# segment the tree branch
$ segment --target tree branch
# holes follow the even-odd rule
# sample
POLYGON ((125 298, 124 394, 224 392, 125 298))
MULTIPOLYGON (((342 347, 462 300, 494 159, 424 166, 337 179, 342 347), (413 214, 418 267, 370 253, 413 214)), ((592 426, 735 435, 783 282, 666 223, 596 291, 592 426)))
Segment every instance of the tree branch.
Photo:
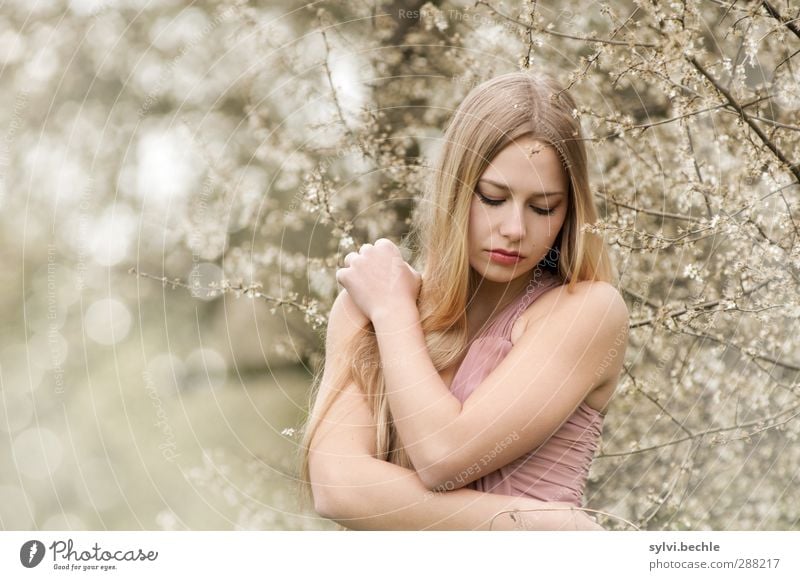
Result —
POLYGON ((795 34, 800 39, 800 29, 794 20, 790 20, 783 17, 777 9, 768 1, 764 0, 762 4, 771 17, 777 20, 795 34))
MULTIPOLYGON (((536 30, 539 32, 545 33, 552 36, 588 42, 595 42, 603 44, 631 47, 655 48, 656 44, 627 41, 614 40, 612 37, 607 39, 576 36, 545 28, 536 30)), ((485 0, 477 0, 474 6, 483 5, 490 9, 496 15, 507 21, 518 25, 524 28, 529 32, 533 31, 533 26, 524 22, 520 21, 501 12, 485 0)))
POLYGON ((273 304, 277 307, 287 306, 291 308, 295 308, 302 312, 315 328, 323 326, 327 323, 327 316, 319 311, 319 302, 313 299, 308 300, 304 297, 303 302, 299 302, 294 298, 278 298, 261 293, 262 284, 258 282, 245 285, 241 281, 234 286, 227 280, 222 280, 219 284, 215 283, 205 287, 197 285, 190 285, 178 278, 171 279, 165 276, 157 276, 140 271, 135 267, 130 267, 128 273, 136 276, 161 282, 163 287, 170 286, 173 290, 178 287, 188 290, 193 294, 199 290, 205 290, 208 296, 214 296, 228 293, 232 293, 238 298, 242 295, 252 298, 257 298, 273 304))
MULTIPOLYGON (((719 305, 724 301, 732 300, 728 298, 723 298, 715 300, 707 301, 696 305, 692 307, 686 307, 669 310, 665 306, 661 306, 662 312, 652 317, 638 321, 632 321, 628 327, 635 328, 650 325, 659 320, 678 317, 689 313, 702 312, 707 313, 712 308, 719 305)), ((741 298, 756 291, 769 284, 773 280, 767 280, 742 294, 741 298)), ((739 310, 738 306, 734 309, 739 310)), ((727 308, 722 310, 729 310, 727 308)))
POLYGON ((767 136, 736 100, 730 92, 724 87, 699 63, 695 57, 691 56, 687 58, 701 74, 713 85, 715 89, 725 97, 730 105, 738 112, 740 116, 751 128, 772 153, 782 162, 795 177, 795 179, 800 183, 800 166, 792 163, 774 143, 767 136))
POLYGON ((649 447, 636 449, 630 451, 598 454, 596 458, 622 457, 657 450, 676 445, 683 442, 701 438, 711 435, 716 435, 722 433, 754 427, 756 428, 753 432, 740 437, 727 439, 723 438, 719 439, 715 437, 712 443, 723 444, 728 442, 747 438, 764 431, 787 423, 796 417, 800 415, 800 404, 799 404, 771 416, 732 426, 722 427, 708 430, 660 444, 654 445, 649 447), (768 424, 789 413, 789 416, 779 423, 768 424))

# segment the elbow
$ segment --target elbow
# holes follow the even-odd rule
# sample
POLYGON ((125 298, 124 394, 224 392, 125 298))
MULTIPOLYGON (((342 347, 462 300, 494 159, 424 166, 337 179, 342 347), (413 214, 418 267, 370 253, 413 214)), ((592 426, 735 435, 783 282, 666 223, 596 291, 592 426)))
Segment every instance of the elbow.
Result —
POLYGON ((448 475, 434 473, 430 473, 426 475, 420 474, 420 479, 427 490, 440 492, 451 491, 461 488, 466 485, 467 481, 448 475))
POLYGON ((344 503, 341 493, 322 486, 315 486, 313 491, 314 505, 314 510, 320 517, 336 521, 344 517, 343 514, 345 510, 343 509, 344 503))
POLYGON ((311 490, 313 498, 314 511, 321 517, 337 521, 345 517, 348 512, 348 507, 351 495, 348 483, 340 480, 341 470, 320 468, 320 467, 310 469, 311 490))
POLYGON ((462 487, 467 482, 463 481, 459 482, 457 477, 454 477, 448 465, 445 461, 441 460, 416 471, 423 485, 430 491, 450 491, 462 487))
POLYGON ((425 448, 421 448, 416 457, 411 456, 412 462, 419 478, 424 486, 430 491, 450 491, 463 486, 466 482, 459 483, 454 470, 454 463, 458 461, 457 449, 440 441, 425 448))
POLYGON ((435 473, 432 473, 429 469, 422 472, 418 472, 419 478, 426 489, 430 491, 449 491, 446 488, 446 481, 441 477, 435 473))
POLYGON ((472 461, 465 457, 458 445, 441 445, 433 455, 429 455, 430 460, 416 470, 419 477, 425 487, 431 491, 452 491, 463 487, 481 476, 482 469, 476 461, 472 461))
POLYGON ((313 491, 314 502, 314 510, 320 517, 334 521, 343 525, 353 517, 352 503, 355 499, 349 490, 340 487, 330 486, 316 486, 313 491))

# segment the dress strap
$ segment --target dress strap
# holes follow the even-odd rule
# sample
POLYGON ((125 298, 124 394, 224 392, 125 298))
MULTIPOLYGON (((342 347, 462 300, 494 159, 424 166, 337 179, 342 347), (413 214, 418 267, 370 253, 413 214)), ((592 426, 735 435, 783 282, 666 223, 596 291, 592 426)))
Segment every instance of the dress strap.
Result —
POLYGON ((511 302, 501 309, 493 316, 489 320, 485 322, 483 326, 473 339, 474 340, 488 336, 499 336, 498 328, 502 328, 504 322, 515 312, 515 308, 519 305, 520 301, 525 294, 525 291, 518 296, 514 298, 511 302))
POLYGON ((492 329, 495 334, 502 337, 510 340, 511 332, 514 324, 526 309, 537 299, 547 291, 560 285, 560 280, 554 276, 535 282, 531 282, 520 296, 512 302, 515 307, 506 309, 498 318, 492 329))

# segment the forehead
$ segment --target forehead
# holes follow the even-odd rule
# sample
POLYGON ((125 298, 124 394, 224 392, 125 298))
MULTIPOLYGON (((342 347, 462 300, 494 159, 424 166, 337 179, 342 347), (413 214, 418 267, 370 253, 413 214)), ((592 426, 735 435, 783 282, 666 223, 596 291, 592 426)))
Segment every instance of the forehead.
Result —
POLYGON ((518 190, 522 193, 541 189, 552 190, 560 189, 566 191, 568 179, 560 157, 555 148, 546 143, 529 138, 521 138, 511 143, 499 152, 486 168, 481 178, 501 183, 514 190, 518 190))

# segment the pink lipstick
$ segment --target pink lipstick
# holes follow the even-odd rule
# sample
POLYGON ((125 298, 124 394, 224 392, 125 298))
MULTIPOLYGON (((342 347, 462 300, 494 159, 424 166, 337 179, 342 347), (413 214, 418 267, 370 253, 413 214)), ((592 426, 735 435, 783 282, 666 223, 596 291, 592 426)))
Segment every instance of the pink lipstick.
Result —
POLYGON ((505 265, 512 265, 517 263, 523 259, 522 257, 517 254, 508 254, 498 251, 494 250, 489 252, 490 259, 494 262, 505 265))

